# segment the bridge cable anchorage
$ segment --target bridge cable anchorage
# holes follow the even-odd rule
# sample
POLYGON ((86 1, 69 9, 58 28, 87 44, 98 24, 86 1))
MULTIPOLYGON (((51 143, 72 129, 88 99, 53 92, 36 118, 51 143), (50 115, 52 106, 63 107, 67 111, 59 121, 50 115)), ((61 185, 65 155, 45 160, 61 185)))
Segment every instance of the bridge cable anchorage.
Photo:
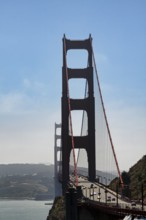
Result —
POLYGON ((68 80, 69 82, 68 73, 67 62, 66 55, 67 53, 66 48, 65 35, 64 37, 64 43, 65 59, 65 66, 66 74, 67 90, 68 104, 69 116, 69 120, 70 124, 68 125, 70 126, 71 140, 73 153, 74 167, 75 184, 75 186, 78 186, 78 182, 77 169, 77 164, 75 154, 75 149, 74 138, 73 133, 72 120, 71 109, 70 96, 69 89, 69 85, 68 80))
POLYGON ((113 143, 110 130, 109 127, 108 121, 107 118, 105 109, 102 95, 101 90, 99 79, 98 73, 96 65, 94 53, 92 44, 92 40, 91 35, 89 36, 90 40, 91 46, 93 58, 93 63, 95 70, 97 82, 98 86, 99 92, 100 97, 103 110, 104 118, 105 118, 105 122, 106 124, 109 137, 112 149, 112 150, 114 157, 117 169, 121 184, 122 188, 124 188, 124 184, 121 174, 119 167, 118 162, 116 155, 116 154, 113 143))

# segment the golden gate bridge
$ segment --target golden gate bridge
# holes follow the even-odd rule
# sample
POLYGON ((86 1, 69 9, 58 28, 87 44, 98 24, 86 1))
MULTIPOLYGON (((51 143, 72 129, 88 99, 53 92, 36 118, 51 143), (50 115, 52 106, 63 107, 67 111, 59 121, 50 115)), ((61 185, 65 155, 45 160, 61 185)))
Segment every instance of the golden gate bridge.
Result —
MULTIPOLYGON (((133 209, 131 202, 126 198, 123 197, 122 192, 124 185, 122 178, 114 145, 112 139, 104 104, 98 75, 92 43, 91 34, 88 39, 82 40, 68 40, 64 34, 63 41, 63 56, 62 79, 62 105, 61 109, 62 119, 61 124, 55 124, 55 152, 54 156, 55 164, 55 182, 56 196, 63 194, 66 195, 66 219, 74 219, 75 220, 83 218, 76 212, 81 213, 81 209, 86 209, 90 214, 87 219, 123 219, 127 214, 132 216, 128 218, 133 220, 137 216, 143 220, 142 216, 146 216, 146 211, 142 200, 142 207, 137 205, 137 209, 133 209), (86 66, 83 68, 72 68, 68 66, 68 60, 69 52, 73 51, 86 51, 86 66), (71 82, 77 80, 84 80, 84 88, 82 92, 82 98, 80 97, 75 98, 71 96, 72 92, 70 89, 71 82), (116 188, 116 192, 110 189, 108 186, 116 176, 118 176, 118 180, 116 188), (73 117, 75 112, 81 112, 80 117, 73 117), (78 129, 78 134, 74 135, 78 129), (61 133, 57 133, 59 129, 61 133), (120 184, 120 189, 118 188, 120 184)), ((73 93, 74 92, 78 93, 76 86, 74 83, 73 93)), ((75 56, 71 59, 83 59, 79 56, 75 56)))

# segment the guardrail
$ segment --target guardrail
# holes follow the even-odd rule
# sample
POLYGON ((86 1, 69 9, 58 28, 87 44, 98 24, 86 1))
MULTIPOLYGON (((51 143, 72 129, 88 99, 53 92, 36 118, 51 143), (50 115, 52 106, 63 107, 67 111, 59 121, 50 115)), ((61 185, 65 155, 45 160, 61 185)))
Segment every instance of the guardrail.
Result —
POLYGON ((97 210, 99 210, 105 213, 110 214, 117 216, 125 217, 127 215, 138 216, 146 217, 146 211, 143 211, 134 209, 126 208, 122 207, 122 204, 119 204, 118 208, 116 205, 110 206, 104 203, 98 202, 96 200, 96 202, 92 200, 86 198, 82 203, 83 206, 88 206, 88 208, 93 208, 97 210))

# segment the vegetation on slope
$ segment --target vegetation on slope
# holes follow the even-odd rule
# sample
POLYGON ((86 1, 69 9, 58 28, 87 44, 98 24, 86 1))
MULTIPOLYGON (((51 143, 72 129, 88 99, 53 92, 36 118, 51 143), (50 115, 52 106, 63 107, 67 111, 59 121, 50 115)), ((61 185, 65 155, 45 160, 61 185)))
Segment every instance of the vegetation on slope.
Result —
POLYGON ((53 204, 52 208, 49 213, 49 217, 48 215, 47 220, 65 220, 65 207, 64 198, 62 197, 56 197, 53 204))
MULTIPOLYGON (((123 173, 122 171, 122 176, 124 184, 124 186, 125 186, 123 191, 123 195, 129 197, 130 199, 141 200, 142 196, 142 189, 143 191, 145 200, 146 198, 146 155, 142 157, 135 165, 130 168, 128 172, 124 171, 123 173)), ((114 189, 116 191, 118 186, 119 191, 121 187, 119 183, 119 178, 117 178, 113 180, 110 185, 110 188, 114 189)))
POLYGON ((131 197, 136 199, 140 199, 142 197, 140 196, 141 194, 142 187, 143 185, 144 195, 146 198, 146 154, 142 159, 137 162, 133 167, 131 167, 128 173, 130 177, 130 185, 131 193, 131 197))
POLYGON ((34 198, 35 199, 52 199, 54 196, 54 188, 53 171, 53 167, 51 164, 50 166, 41 164, 13 164, 11 165, 0 165, 0 198, 17 199, 23 199, 25 198, 30 199, 34 198))

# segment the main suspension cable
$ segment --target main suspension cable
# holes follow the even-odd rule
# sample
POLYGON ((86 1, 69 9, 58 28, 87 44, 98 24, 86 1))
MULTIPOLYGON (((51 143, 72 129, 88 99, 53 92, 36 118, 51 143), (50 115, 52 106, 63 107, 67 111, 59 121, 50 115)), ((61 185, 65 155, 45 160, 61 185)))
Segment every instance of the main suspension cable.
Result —
POLYGON ((93 62, 95 70, 97 82, 99 91, 99 93, 101 101, 103 112, 106 124, 109 137, 112 149, 112 150, 114 157, 117 168, 118 173, 122 187, 123 189, 124 185, 123 181, 119 167, 118 162, 115 151, 111 135, 108 122, 105 109, 102 95, 101 90, 99 79, 99 78, 96 65, 94 53, 92 43, 92 39, 90 34, 90 40, 92 52, 93 58, 93 62))

